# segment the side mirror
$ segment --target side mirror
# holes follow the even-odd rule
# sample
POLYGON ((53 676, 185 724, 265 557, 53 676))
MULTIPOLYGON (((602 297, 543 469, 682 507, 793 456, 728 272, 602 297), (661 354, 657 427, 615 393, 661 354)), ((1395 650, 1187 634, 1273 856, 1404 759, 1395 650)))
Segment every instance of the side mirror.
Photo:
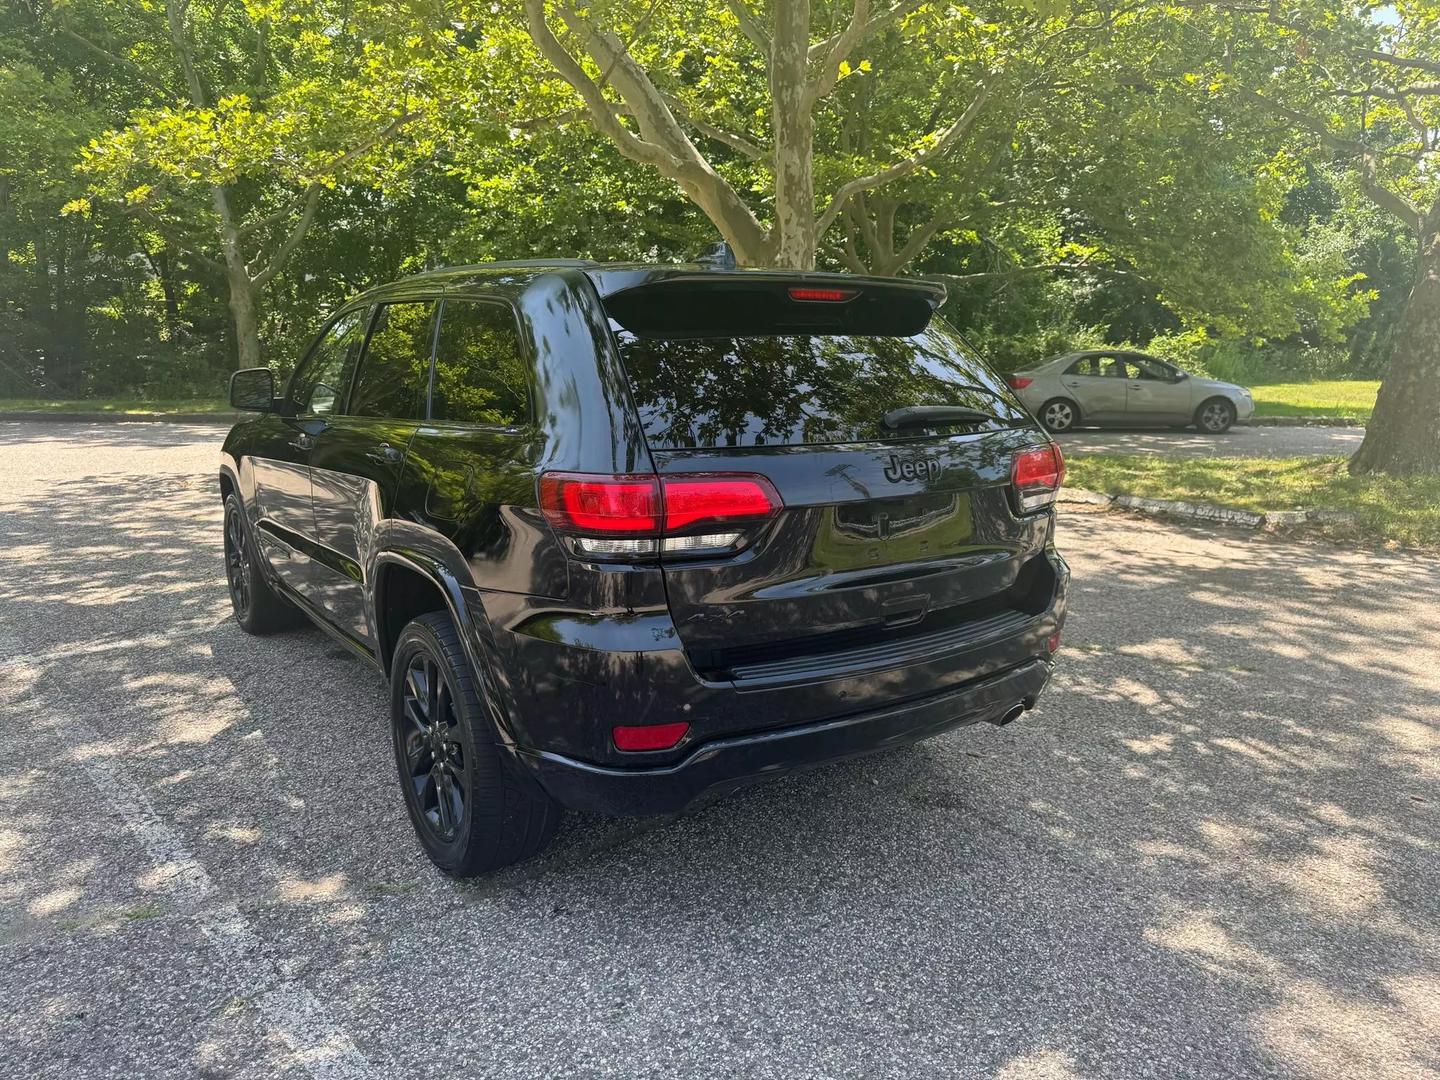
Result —
POLYGON ((274 392, 274 377, 270 368, 252 368, 235 371, 231 376, 229 387, 229 401, 231 406, 238 410, 262 412, 270 412, 275 409, 274 392))
POLYGON ((1185 381, 1190 377, 1188 373, 1183 371, 1177 371, 1173 377, 1173 381, 1177 383, 1185 381))

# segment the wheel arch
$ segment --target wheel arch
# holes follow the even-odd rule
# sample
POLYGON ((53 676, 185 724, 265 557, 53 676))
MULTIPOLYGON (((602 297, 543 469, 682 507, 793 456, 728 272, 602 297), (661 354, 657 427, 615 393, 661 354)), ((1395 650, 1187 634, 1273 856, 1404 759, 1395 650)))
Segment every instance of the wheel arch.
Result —
POLYGON ((485 691, 485 700, 503 744, 515 745, 507 708, 509 700, 503 672, 496 672, 500 659, 485 615, 467 600, 466 587, 456 573, 441 559, 414 548, 394 547, 376 551, 371 566, 371 613, 376 636, 375 659, 388 678, 398 637, 406 624, 419 615, 443 610, 454 624, 472 670, 485 691))
POLYGON ((449 615, 469 648, 471 618, 460 582, 444 565, 422 553, 410 550, 386 550, 378 553, 375 560, 373 594, 374 618, 377 640, 377 658, 387 673, 393 656, 395 644, 403 627, 414 618, 430 612, 443 611, 449 615))

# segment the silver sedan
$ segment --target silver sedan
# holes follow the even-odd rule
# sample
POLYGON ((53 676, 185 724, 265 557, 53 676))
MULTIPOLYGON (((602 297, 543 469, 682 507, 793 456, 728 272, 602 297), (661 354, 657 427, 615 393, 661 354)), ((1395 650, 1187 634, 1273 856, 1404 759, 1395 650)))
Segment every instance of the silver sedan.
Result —
POLYGON ((1024 403, 1051 432, 1063 432, 1081 424, 1194 426, 1204 433, 1221 434, 1238 422, 1247 422, 1255 412, 1251 392, 1238 385, 1189 374, 1158 358, 1135 352, 1095 350, 1062 355, 1036 367, 1009 375, 1008 382, 1024 403))

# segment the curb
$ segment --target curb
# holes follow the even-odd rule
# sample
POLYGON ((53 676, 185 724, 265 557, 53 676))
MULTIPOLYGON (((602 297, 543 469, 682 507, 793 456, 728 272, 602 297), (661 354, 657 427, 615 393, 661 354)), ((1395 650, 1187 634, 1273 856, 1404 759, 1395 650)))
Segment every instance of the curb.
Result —
POLYGON ((1254 512, 1234 509, 1211 504, 1100 493, 1081 489, 1062 490, 1059 502, 1124 508, 1155 516, 1178 517, 1255 529, 1314 524, 1353 524, 1357 518, 1349 512, 1319 509, 1254 512))
POLYGON ((0 421, 9 421, 127 423, 173 423, 222 425, 228 427, 237 422, 238 414, 228 413, 117 413, 95 412, 25 411, 0 411, 0 421))
POLYGON ((1351 417, 1317 416, 1254 416, 1242 426, 1264 427, 1365 427, 1367 421, 1351 417))

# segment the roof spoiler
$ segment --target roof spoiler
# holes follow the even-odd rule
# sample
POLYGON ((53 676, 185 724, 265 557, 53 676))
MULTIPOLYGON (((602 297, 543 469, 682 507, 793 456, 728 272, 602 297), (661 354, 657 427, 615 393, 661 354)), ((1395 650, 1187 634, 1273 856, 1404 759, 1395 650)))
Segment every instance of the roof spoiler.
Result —
POLYGON ((669 275, 616 291, 603 299, 607 314, 628 331, 640 337, 687 338, 814 334, 908 337, 922 332, 947 295, 944 286, 928 281, 843 275, 741 270, 732 272, 702 271, 669 275))

